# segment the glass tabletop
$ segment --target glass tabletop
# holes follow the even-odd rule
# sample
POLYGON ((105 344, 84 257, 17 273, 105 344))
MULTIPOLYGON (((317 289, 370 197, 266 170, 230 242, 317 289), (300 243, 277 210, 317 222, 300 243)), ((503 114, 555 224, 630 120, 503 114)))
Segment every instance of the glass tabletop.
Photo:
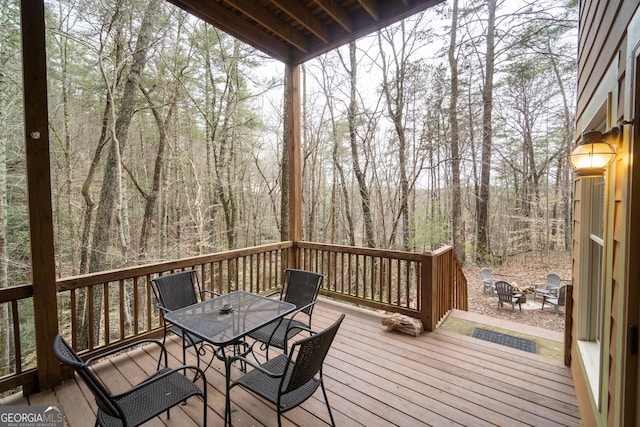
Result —
POLYGON ((297 308, 293 304, 251 293, 242 291, 236 291, 167 313, 164 318, 169 322, 217 346, 225 346, 272 321, 284 316, 297 308))

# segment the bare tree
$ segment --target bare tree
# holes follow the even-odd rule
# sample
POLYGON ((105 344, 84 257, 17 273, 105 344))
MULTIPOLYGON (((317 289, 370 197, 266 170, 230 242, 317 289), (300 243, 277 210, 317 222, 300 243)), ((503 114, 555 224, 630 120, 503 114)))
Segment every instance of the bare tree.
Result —
MULTIPOLYGON (((111 240, 111 228, 113 214, 119 212, 121 190, 121 156, 127 143, 129 128, 135 110, 140 79, 146 63, 155 27, 160 10, 160 0, 152 0, 147 5, 133 53, 132 60, 118 105, 117 117, 109 128, 111 133, 111 142, 105 169, 95 223, 93 227, 92 249, 89 264, 89 272, 103 271, 107 269, 107 253, 111 240)), ((85 312, 84 321, 78 341, 80 348, 85 348, 88 343, 89 321, 98 326, 101 319, 102 295, 101 289, 97 289, 94 295, 93 308, 93 319, 88 316, 89 304, 85 304, 85 312)), ((94 328, 95 334, 93 339, 96 343, 99 339, 99 328, 94 328)), ((116 115, 114 101, 111 97, 112 115, 116 115)))
POLYGON ((495 54, 495 34, 496 0, 487 0, 488 13, 486 33, 486 47, 485 72, 483 86, 482 145, 481 166, 479 192, 477 199, 477 247, 476 254, 479 262, 489 261, 490 253, 489 226, 490 182, 493 128, 492 124, 495 54))
POLYGON ((387 31, 387 41, 394 55, 387 59, 382 39, 382 31, 378 33, 378 39, 383 80, 382 85, 382 90, 385 96, 387 112, 393 124, 398 141, 398 171, 400 183, 400 215, 402 219, 402 245, 405 250, 410 250, 410 242, 413 237, 413 230, 409 210, 409 180, 407 174, 407 140, 405 132, 405 85, 407 78, 407 65, 409 50, 407 44, 404 20, 400 25, 400 34, 401 38, 399 52, 396 52, 396 45, 393 40, 393 36, 387 31), (390 66, 388 62, 392 62, 394 66, 390 66))
POLYGON ((452 237, 454 249, 458 258, 463 263, 465 259, 464 242, 461 229, 462 215, 460 168, 460 135, 458 119, 458 97, 459 93, 458 82, 458 63, 456 53, 457 49, 458 13, 458 0, 453 0, 451 12, 451 24, 448 54, 449 64, 451 76, 450 85, 449 112, 451 155, 452 201, 451 213, 452 237))
POLYGON ((343 59, 342 64, 349 74, 349 86, 350 90, 348 111, 347 116, 349 131, 349 140, 351 148, 351 152, 352 166, 356 177, 361 198, 365 235, 366 246, 372 248, 376 247, 376 243, 371 206, 371 200, 370 193, 364 172, 360 164, 357 140, 358 140, 357 131, 358 122, 357 86, 358 65, 356 57, 356 42, 350 42, 348 46, 349 50, 349 59, 348 66, 343 59))

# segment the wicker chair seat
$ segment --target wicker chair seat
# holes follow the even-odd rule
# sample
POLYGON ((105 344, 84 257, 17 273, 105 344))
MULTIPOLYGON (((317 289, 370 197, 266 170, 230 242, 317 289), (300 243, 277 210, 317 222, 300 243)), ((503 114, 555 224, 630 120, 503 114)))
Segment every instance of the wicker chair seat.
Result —
MULTIPOLYGON (((278 396, 277 391, 281 383, 281 376, 288 364, 288 355, 282 354, 265 362, 262 366, 265 370, 278 375, 277 377, 269 376, 258 370, 253 370, 238 380, 236 384, 241 385, 275 405, 278 405, 278 396)), ((318 378, 314 377, 301 387, 280 396, 280 410, 284 412, 304 402, 320 386, 320 382, 318 378)), ((288 383, 291 376, 293 366, 289 366, 284 382, 285 388, 288 383)))
POLYGON ((181 373, 168 368, 163 368, 128 392, 120 395, 113 396, 114 400, 126 416, 126 422, 105 412, 98 409, 98 421, 100 425, 107 426, 139 425, 157 416, 171 407, 183 402, 186 398, 196 395, 202 395, 202 391, 189 379, 181 373))
POLYGON ((53 350, 58 360, 72 367, 76 373, 87 385, 95 397, 98 408, 95 425, 104 426, 137 426, 144 423, 166 411, 169 419, 171 408, 193 396, 200 396, 203 401, 203 425, 206 425, 207 415, 207 386, 206 379, 202 370, 194 366, 183 366, 173 369, 166 367, 160 369, 140 383, 123 393, 113 395, 94 373, 90 366, 99 359, 118 353, 142 343, 159 345, 160 349, 160 357, 164 356, 164 365, 167 366, 166 350, 161 342, 153 340, 145 340, 118 348, 86 361, 82 360, 62 336, 56 335, 53 350), (198 387, 195 381, 186 376, 187 371, 192 371, 194 378, 201 378, 203 388, 198 387))
POLYGON ((323 382, 322 366, 340 325, 346 315, 342 314, 331 326, 319 332, 308 330, 311 336, 300 339, 293 344, 289 353, 284 353, 266 361, 261 365, 241 356, 230 357, 225 361, 226 371, 226 395, 225 424, 231 426, 231 401, 230 394, 233 387, 240 386, 263 398, 276 406, 279 427, 281 423, 281 414, 301 404, 311 397, 318 388, 322 390, 332 426, 335 424, 323 382), (239 360, 255 368, 232 383, 230 379, 230 368, 232 363, 239 360))
POLYGON ((292 269, 286 269, 283 290, 269 295, 270 296, 279 294, 281 300, 296 305, 296 311, 290 316, 270 323, 247 335, 257 342, 261 342, 268 358, 268 351, 271 346, 281 349, 286 353, 288 340, 306 328, 311 328, 312 313, 324 276, 311 271, 292 269))
POLYGON ((302 330, 309 327, 303 322, 293 319, 280 319, 264 326, 256 331, 251 333, 250 337, 257 341, 259 341, 281 349, 286 348, 286 341, 288 341, 302 330))

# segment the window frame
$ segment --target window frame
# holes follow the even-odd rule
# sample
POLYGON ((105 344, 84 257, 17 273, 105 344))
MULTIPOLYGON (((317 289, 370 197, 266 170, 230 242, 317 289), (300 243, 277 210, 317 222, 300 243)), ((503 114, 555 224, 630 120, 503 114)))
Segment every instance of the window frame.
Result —
MULTIPOLYGON (((595 407, 599 410, 602 408, 602 380, 604 369, 604 336, 606 273, 606 262, 608 254, 607 241, 607 223, 609 200, 609 183, 613 173, 614 165, 611 165, 602 177, 580 179, 580 230, 579 279, 577 325, 577 344, 587 381, 595 407)), ((608 114, 610 102, 602 106, 589 128, 604 131, 609 123, 608 114)))

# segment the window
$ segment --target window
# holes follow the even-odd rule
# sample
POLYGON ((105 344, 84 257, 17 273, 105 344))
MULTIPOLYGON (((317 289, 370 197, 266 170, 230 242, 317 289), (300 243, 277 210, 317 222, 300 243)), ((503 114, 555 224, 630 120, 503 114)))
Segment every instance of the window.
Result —
POLYGON ((604 178, 583 178, 581 182, 582 189, 581 194, 583 210, 581 214, 581 236, 582 248, 580 256, 580 288, 578 292, 579 303, 578 334, 578 344, 595 403, 599 406, 600 396, 600 384, 603 314, 604 271, 605 253, 604 247, 605 235, 606 182, 604 178))

